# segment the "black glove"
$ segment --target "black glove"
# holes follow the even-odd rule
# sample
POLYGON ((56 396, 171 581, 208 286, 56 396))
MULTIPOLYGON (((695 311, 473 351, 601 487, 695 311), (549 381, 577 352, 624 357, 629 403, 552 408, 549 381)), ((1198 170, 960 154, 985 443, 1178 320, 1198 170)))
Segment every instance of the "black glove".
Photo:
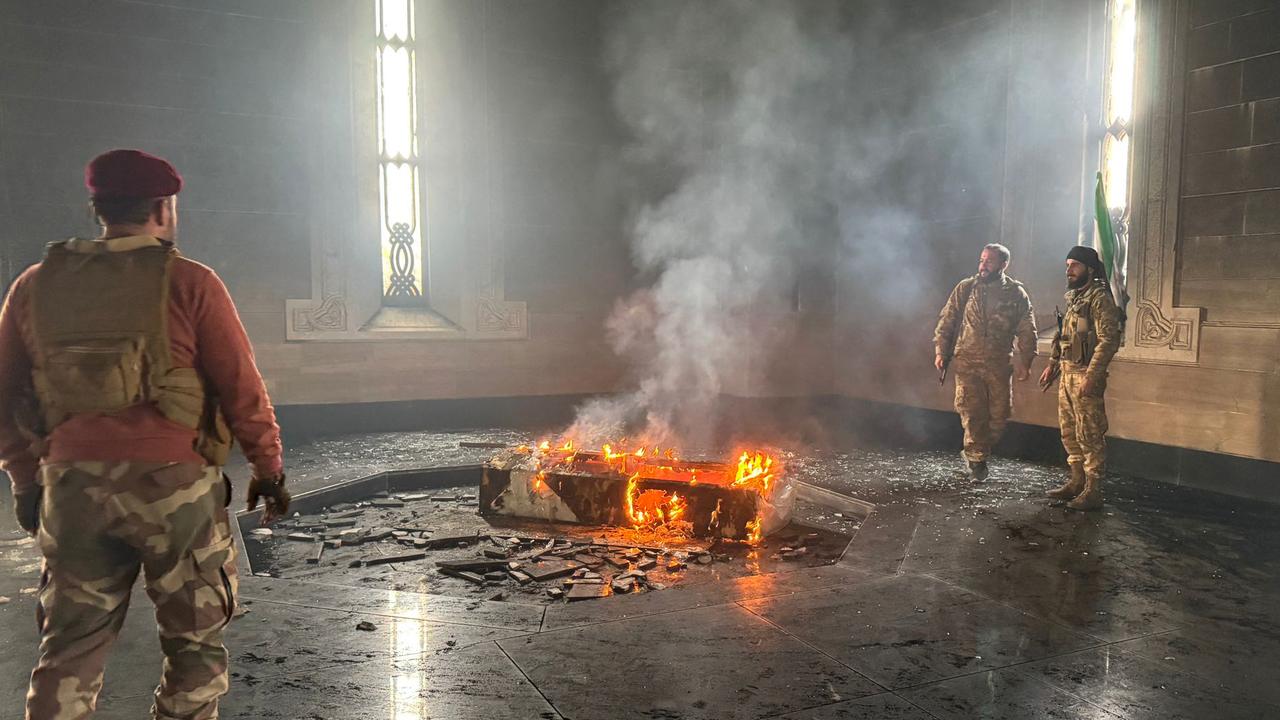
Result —
POLYGON ((39 515, 42 493, 39 487, 22 492, 14 494, 15 508, 15 516, 20 527, 32 536, 36 535, 39 525, 39 515))
POLYGON ((256 509, 259 498, 263 499, 264 506, 263 511, 262 524, 267 525, 284 516, 287 512, 291 498, 290 493, 284 489, 285 477, 284 472, 272 477, 260 478, 255 475, 251 479, 248 487, 247 500, 247 509, 252 510, 256 509))

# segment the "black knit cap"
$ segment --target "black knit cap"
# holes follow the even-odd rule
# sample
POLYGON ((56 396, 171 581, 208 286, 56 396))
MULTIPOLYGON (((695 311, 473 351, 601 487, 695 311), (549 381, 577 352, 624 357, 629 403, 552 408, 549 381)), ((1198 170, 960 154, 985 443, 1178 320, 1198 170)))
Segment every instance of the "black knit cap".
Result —
POLYGON ((1101 277, 1105 276, 1105 272, 1098 254, 1095 249, 1085 246, 1078 245, 1071 248, 1066 257, 1067 260, 1075 260, 1085 265, 1094 271, 1095 275, 1101 277))

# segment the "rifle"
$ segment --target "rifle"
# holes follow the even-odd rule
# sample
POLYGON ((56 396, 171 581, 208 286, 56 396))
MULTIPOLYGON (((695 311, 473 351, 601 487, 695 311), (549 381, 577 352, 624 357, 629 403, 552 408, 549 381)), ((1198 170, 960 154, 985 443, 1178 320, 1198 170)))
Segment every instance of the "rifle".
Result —
POLYGON ((939 372, 939 385, 945 385, 945 381, 947 376, 950 362, 950 360, 944 361, 942 369, 939 372))

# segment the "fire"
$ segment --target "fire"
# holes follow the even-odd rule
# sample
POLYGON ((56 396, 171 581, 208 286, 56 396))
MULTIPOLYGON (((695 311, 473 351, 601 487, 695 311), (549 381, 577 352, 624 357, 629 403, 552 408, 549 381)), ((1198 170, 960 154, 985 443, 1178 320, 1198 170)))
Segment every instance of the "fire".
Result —
MULTIPOLYGON (((742 488, 755 491, 768 498, 782 470, 774 457, 761 450, 739 450, 734 461, 723 464, 698 461, 682 461, 676 447, 633 445, 625 440, 602 444, 597 452, 583 448, 572 438, 541 439, 534 447, 520 446, 516 452, 532 455, 536 472, 533 484, 536 492, 549 492, 546 483, 547 473, 591 473, 612 472, 627 478, 625 505, 625 517, 633 528, 679 530, 682 525, 689 528, 689 497, 686 491, 641 486, 643 482, 662 481, 669 489, 672 482, 686 484, 690 489, 705 485, 742 488)), ((748 543, 757 544, 763 539, 761 517, 757 517, 746 525, 748 543)), ((720 522, 721 516, 717 509, 708 520, 713 524, 720 522)), ((705 517, 696 522, 709 522, 705 517)))
POLYGON ((736 486, 754 486, 767 492, 773 479, 773 458, 760 452, 751 453, 745 450, 739 457, 735 479, 732 484, 736 486))

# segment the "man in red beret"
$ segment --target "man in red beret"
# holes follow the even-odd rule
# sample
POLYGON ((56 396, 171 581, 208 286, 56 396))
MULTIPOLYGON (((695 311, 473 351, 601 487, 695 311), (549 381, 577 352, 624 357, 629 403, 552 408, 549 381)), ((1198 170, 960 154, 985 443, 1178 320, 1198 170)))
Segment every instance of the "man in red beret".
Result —
POLYGON ((263 497, 267 522, 288 510, 278 426, 246 334, 225 286, 211 269, 181 256, 175 248, 182 178, 168 161, 136 150, 112 150, 92 160, 85 171, 92 207, 103 230, 100 237, 50 243, 44 260, 17 277, 0 311, 0 465, 11 477, 19 525, 35 536, 44 558, 37 607, 41 638, 39 659, 30 680, 25 717, 43 720, 88 717, 95 709, 108 651, 124 622, 132 587, 140 571, 155 609, 165 664, 152 709, 153 718, 215 718, 219 698, 228 690, 227 655, 221 636, 236 609, 236 557, 227 512, 231 488, 221 471, 235 437, 254 469, 249 490, 250 509, 263 497))

